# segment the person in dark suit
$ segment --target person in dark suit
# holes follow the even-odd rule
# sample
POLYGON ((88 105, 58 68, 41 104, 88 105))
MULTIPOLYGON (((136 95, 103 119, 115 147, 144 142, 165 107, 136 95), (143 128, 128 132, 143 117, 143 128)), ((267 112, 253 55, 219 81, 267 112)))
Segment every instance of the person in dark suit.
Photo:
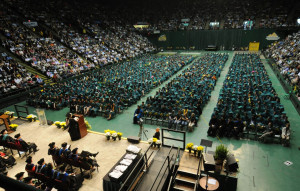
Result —
POLYGON ((14 139, 8 135, 8 133, 6 129, 5 129, 3 130, 2 130, 0 134, 1 134, 0 138, 0 142, 14 142, 14 139))
POLYGON ((69 128, 68 126, 69 130, 68 131, 70 135, 72 141, 75 141, 80 139, 81 138, 79 128, 78 121, 76 117, 71 114, 71 118, 69 120, 69 126, 68 124, 69 128))
POLYGON ((59 149, 58 154, 60 156, 66 156, 67 157, 71 151, 70 152, 70 148, 71 147, 67 148, 67 144, 66 142, 62 143, 61 147, 62 146, 63 147, 59 149))
POLYGON ((48 155, 54 155, 58 156, 59 150, 55 145, 55 142, 50 142, 52 143, 49 143, 48 155))
POLYGON ((153 138, 157 138, 159 141, 160 137, 160 131, 159 130, 161 129, 157 128, 156 127, 156 131, 153 137, 153 138))
POLYGON ((36 152, 40 150, 38 148, 37 150, 37 145, 34 143, 27 142, 22 139, 20 133, 19 133, 14 136, 16 140, 16 144, 20 144, 24 149, 28 149, 30 153, 32 152, 36 152))

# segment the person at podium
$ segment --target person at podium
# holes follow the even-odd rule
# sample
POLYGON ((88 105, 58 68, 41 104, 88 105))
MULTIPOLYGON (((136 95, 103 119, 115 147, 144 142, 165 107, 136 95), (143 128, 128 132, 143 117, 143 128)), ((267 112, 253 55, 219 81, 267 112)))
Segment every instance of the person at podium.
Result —
POLYGON ((78 122, 78 118, 71 114, 70 114, 71 116, 69 120, 68 127, 69 128, 68 131, 70 135, 72 141, 75 141, 80 139, 81 138, 78 122))

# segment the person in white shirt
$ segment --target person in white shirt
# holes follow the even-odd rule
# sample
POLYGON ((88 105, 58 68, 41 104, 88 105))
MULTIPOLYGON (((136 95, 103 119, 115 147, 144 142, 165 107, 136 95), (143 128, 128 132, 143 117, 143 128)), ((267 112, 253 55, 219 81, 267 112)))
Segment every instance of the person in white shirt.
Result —
POLYGON ((282 135, 281 133, 282 145, 284 146, 288 146, 290 141, 289 142, 290 138, 290 125, 288 122, 285 127, 282 128, 282 135))

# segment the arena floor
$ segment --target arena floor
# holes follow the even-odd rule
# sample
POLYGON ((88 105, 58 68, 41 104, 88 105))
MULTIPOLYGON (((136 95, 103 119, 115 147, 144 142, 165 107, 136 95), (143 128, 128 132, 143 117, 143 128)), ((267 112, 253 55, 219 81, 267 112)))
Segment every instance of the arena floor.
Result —
MULTIPOLYGON (((191 133, 187 133, 187 143, 192 142, 198 145, 202 138, 208 139, 213 141, 213 147, 207 150, 214 150, 216 146, 222 143, 228 146, 231 153, 233 153, 238 160, 240 169, 238 175, 238 191, 252 191, 264 190, 262 191, 298 190, 298 181, 300 174, 300 164, 296 161, 300 161, 300 157, 298 148, 300 145, 300 139, 296 139, 300 134, 299 126, 300 122, 300 118, 292 103, 288 100, 284 98, 285 92, 272 70, 263 57, 262 60, 268 73, 274 87, 279 96, 287 114, 290 122, 292 131, 291 145, 288 149, 279 144, 264 144, 257 141, 249 140, 239 140, 223 138, 221 140, 217 138, 207 137, 206 133, 208 128, 208 123, 214 108, 216 105, 220 89, 222 88, 223 82, 227 73, 234 54, 232 51, 227 51, 230 55, 213 92, 211 99, 205 107, 198 123, 198 127, 191 133), (290 160, 294 164, 288 167, 283 163, 290 160)), ((138 105, 133 105, 112 120, 108 121, 102 117, 91 118, 86 117, 92 127, 92 131, 103 133, 105 129, 115 130, 123 133, 124 138, 131 135, 139 135, 139 126, 132 124, 133 113, 138 105)), ((46 115, 47 119, 55 121, 61 121, 65 119, 65 115, 69 110, 68 108, 58 111, 54 111, 46 110, 46 115)), ((153 90, 142 98, 137 104, 141 104, 148 97, 154 95, 158 88, 163 87, 166 83, 179 74, 182 70, 169 80, 153 90)), ((144 128, 149 132, 145 133, 148 137, 152 137, 157 126, 144 124, 144 128)), ((201 56, 204 52, 193 52, 190 53, 196 56, 201 56)), ((30 113, 35 114, 35 108, 29 107, 30 113)), ((12 106, 5 109, 7 110, 14 111, 14 107, 12 106)), ((20 105, 26 105, 23 101, 20 105)), ((147 140, 144 136, 142 140, 147 140)), ((187 54, 185 51, 181 53, 187 54)))

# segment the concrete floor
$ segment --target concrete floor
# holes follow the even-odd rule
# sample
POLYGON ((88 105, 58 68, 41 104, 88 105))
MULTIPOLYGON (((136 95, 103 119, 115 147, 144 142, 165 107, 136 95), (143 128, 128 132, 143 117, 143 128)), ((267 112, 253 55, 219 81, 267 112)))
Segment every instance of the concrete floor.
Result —
MULTIPOLYGON (((207 137, 206 133, 208 128, 208 122, 215 106, 226 75, 234 54, 232 51, 227 51, 230 55, 227 61, 215 88, 212 94, 211 99, 205 107, 199 121, 198 126, 193 133, 186 133, 187 139, 187 143, 190 142, 199 145, 201 139, 208 139, 213 141, 213 146, 207 150, 214 150, 216 146, 222 143, 228 146, 230 152, 234 154, 239 161, 240 170, 238 174, 238 191, 254 191, 261 190, 265 191, 298 190, 299 184, 297 182, 300 176, 300 156, 298 148, 300 145, 300 139, 296 139, 300 136, 300 130, 298 127, 300 123, 300 117, 290 101, 283 98, 285 93, 281 85, 264 58, 262 60, 274 87, 280 98, 290 121, 292 131, 291 142, 291 146, 287 148, 277 144, 265 144, 250 140, 239 140, 223 138, 221 140, 216 138, 207 137), (294 164, 289 167, 282 163, 288 160, 294 164)), ((138 136, 139 130, 139 126, 132 124, 132 117, 137 105, 133 105, 113 120, 109 121, 101 117, 92 118, 88 117, 86 118, 92 126, 92 131, 102 132, 107 128, 122 132, 125 137, 132 135, 138 136)), ((91 151, 96 150, 102 151, 102 146, 97 146, 102 142, 109 145, 109 148, 114 145, 116 150, 125 151, 127 144, 112 143, 105 143, 105 139, 92 134, 87 135, 95 139, 94 145, 90 144, 84 137, 84 144, 78 141, 78 146, 81 151, 86 146, 91 151)), ((46 110, 46 114, 47 118, 54 121, 59 120, 64 120, 65 115, 68 111, 68 107, 60 111, 54 111, 46 110)), ((48 145, 51 139, 48 137, 48 133, 42 133, 52 128, 46 128, 37 134, 43 139, 41 143, 48 145)), ((148 137, 152 137, 157 126, 151 125, 144 125, 148 137)), ((158 88, 163 87, 167 82, 153 90, 142 98, 138 105, 148 97, 154 95, 158 88)), ((107 161, 114 163, 113 161, 109 161, 110 153, 107 155, 99 156, 100 160, 107 161)), ((205 53, 200 51, 192 53, 196 56, 200 56, 205 53)), ((67 133, 60 133, 66 137, 60 140, 70 140, 67 133)), ((87 188, 94 188, 95 185, 88 186, 89 182, 85 181, 84 183, 87 188)), ((104 170, 100 161, 101 169, 105 175, 110 168, 104 170)), ((35 114, 35 109, 30 107, 29 112, 35 114)), ((27 133, 34 132, 34 129, 30 128, 27 133)), ((6 109, 14 111, 13 106, 6 109)), ((179 74, 182 70, 168 80, 168 81, 179 74)), ((45 153, 41 156, 46 157, 46 151, 41 151, 45 153)), ((179 135, 169 134, 175 137, 179 137, 179 135)), ((55 129, 50 132, 59 131, 55 129)), ((33 159, 37 162, 38 158, 33 159)), ((37 141, 41 140, 35 137, 37 141)), ((115 161, 118 161, 117 155, 115 161)), ((31 141, 28 137, 27 141, 31 141)), ((101 181, 99 177, 97 181, 101 181)))

